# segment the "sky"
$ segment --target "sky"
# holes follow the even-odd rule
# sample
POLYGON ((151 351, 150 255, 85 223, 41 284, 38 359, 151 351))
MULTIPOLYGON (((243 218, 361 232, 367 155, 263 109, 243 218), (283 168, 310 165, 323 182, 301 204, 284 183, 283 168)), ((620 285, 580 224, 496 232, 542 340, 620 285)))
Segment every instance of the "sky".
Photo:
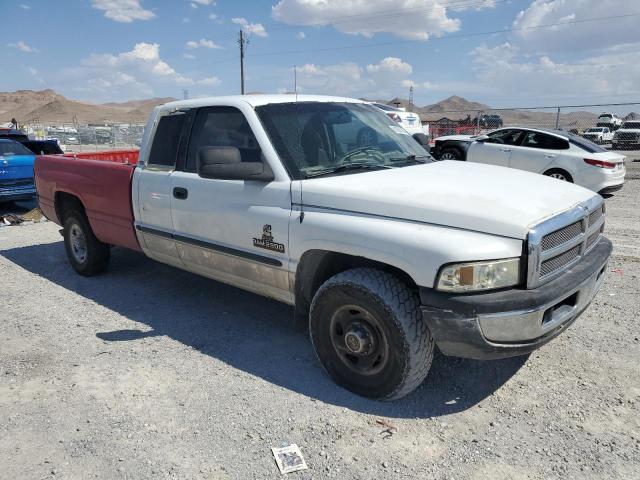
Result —
POLYGON ((0 32, 0 91, 51 88, 69 98, 98 103, 158 97, 193 97, 235 94, 240 92, 238 33, 241 29, 248 40, 245 62, 246 92, 292 92, 296 65, 298 93, 330 94, 375 99, 408 98, 412 86, 416 105, 428 105, 454 94, 497 107, 568 105, 640 101, 640 2, 632 0, 206 0, 1 0, 3 27, 0 32))

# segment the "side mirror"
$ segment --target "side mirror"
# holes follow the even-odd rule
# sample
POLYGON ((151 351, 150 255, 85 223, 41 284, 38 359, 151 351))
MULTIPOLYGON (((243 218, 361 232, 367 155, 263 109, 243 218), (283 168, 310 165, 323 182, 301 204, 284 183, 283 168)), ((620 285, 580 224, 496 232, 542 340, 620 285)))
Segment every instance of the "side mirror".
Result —
POLYGON ((206 146, 198 149, 197 154, 197 171, 199 176, 203 178, 231 180, 246 180, 269 181, 274 180, 274 175, 266 163, 262 162, 242 162, 239 148, 226 146, 206 146))
POLYGON ((422 133, 416 133, 411 136, 418 142, 418 143, 428 151, 429 149, 429 138, 426 134, 422 133))
POLYGON ((490 140, 490 138, 488 135, 484 134, 476 137, 475 140, 476 141, 481 143, 490 140))

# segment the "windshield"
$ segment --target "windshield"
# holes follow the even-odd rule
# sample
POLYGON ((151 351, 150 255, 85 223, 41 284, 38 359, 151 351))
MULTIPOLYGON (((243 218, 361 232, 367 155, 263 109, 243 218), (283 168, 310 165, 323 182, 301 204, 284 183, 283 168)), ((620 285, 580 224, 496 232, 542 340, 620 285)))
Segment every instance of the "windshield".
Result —
POLYGON ((603 132, 604 130, 604 128, 590 128, 586 130, 586 133, 592 132, 597 133, 603 132))
POLYGON ((272 143, 292 178, 297 180, 325 175, 356 173, 371 169, 396 168, 432 160, 427 151, 401 127, 381 111, 371 105, 355 103, 300 102, 272 104, 256 107, 256 111, 268 134, 272 143))
POLYGON ((4 156, 23 155, 33 155, 33 153, 18 142, 0 142, 0 155, 4 156))
POLYGON ((624 122, 624 123, 621 128, 626 129, 640 129, 640 122, 624 122))

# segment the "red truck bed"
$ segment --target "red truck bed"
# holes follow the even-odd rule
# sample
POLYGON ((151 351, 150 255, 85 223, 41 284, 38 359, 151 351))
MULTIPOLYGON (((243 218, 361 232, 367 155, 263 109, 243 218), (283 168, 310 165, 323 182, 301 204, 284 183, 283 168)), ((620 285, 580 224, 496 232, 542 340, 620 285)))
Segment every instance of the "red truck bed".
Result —
POLYGON ((133 173, 137 159, 137 150, 123 152, 102 152, 61 155, 38 155, 35 161, 35 181, 41 209, 45 216, 58 224, 62 224, 63 219, 58 218, 58 212, 56 208, 56 201, 66 194, 76 197, 82 204, 95 236, 104 243, 140 250, 135 232, 131 193, 133 173))

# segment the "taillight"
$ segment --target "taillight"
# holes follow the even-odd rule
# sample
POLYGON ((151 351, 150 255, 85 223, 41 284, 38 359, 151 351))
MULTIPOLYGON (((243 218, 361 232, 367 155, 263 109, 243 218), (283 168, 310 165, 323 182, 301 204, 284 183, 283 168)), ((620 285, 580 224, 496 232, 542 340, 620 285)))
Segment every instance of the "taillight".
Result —
POLYGON ((611 162, 604 161, 592 159, 584 159, 585 164, 586 163, 600 168, 613 169, 616 167, 616 164, 611 162))
POLYGON ((390 118, 396 122, 401 123, 401 118, 398 114, 394 113, 387 113, 387 114, 390 118))

